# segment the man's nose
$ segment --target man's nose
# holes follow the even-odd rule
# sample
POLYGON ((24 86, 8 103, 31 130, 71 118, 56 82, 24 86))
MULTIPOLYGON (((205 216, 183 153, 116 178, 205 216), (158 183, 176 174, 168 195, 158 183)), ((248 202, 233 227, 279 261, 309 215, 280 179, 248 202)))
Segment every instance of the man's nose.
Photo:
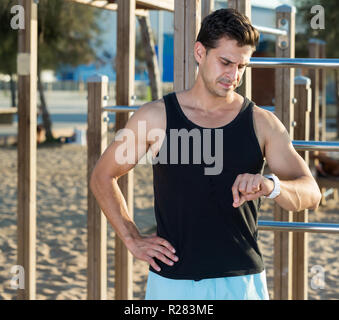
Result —
POLYGON ((233 82, 237 80, 238 74, 238 67, 234 65, 230 70, 228 75, 230 80, 233 82))

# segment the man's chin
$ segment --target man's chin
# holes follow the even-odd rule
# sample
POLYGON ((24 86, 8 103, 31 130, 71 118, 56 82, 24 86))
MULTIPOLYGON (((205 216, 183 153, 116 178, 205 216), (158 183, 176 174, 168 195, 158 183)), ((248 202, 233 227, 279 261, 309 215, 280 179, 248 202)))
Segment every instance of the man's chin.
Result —
POLYGON ((227 96, 234 91, 234 86, 229 87, 231 88, 227 88, 216 90, 217 95, 221 97, 225 97, 227 96))

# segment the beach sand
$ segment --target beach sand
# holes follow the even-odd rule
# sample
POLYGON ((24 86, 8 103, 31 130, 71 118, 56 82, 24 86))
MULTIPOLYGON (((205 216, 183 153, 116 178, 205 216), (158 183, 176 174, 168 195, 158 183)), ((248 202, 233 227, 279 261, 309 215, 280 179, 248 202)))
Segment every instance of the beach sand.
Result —
MULTIPOLYGON (((65 299, 86 299, 87 229, 86 225, 87 195, 87 148, 79 145, 66 144, 59 147, 39 147, 37 155, 37 270, 36 277, 37 293, 36 298, 44 300, 65 299)), ((0 147, 0 174, 0 299, 16 299, 16 290, 11 288, 11 269, 16 263, 16 212, 17 202, 16 198, 17 180, 17 152, 15 147, 0 147)), ((309 234, 309 299, 339 299, 339 282, 338 278, 339 262, 338 252, 339 248, 339 234, 309 234), (311 268, 316 265, 323 267, 325 271, 325 289, 312 289, 310 285, 312 276, 311 268)), ((147 233, 155 224, 153 205, 152 169, 150 165, 137 165, 134 170, 134 217, 137 225, 142 233, 147 233)), ((259 231, 259 244, 263 254, 266 268, 270 298, 273 299, 273 233, 268 231, 259 231)), ((134 299, 144 299, 148 270, 148 263, 134 259, 133 274, 134 299)), ((328 200, 327 204, 323 206, 315 213, 310 211, 309 222, 339 223, 339 207, 336 201, 328 200)), ((108 223, 108 285, 108 299, 114 299, 114 241, 115 233, 108 223)), ((265 220, 272 219, 272 200, 266 199, 263 203, 259 218, 265 220)))

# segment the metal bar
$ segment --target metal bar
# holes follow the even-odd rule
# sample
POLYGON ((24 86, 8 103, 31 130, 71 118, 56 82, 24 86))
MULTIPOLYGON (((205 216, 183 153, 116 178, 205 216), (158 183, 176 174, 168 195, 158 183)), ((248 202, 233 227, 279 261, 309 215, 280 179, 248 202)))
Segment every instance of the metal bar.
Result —
POLYGON ((251 58, 250 61, 249 67, 272 68, 282 68, 286 67, 299 68, 299 67, 306 68, 339 68, 339 59, 328 59, 306 58, 274 58, 270 57, 268 58, 251 58))
MULTIPOLYGON (((141 106, 110 106, 108 107, 104 107, 103 110, 110 112, 130 112, 138 110, 141 106)), ((261 106, 259 107, 269 111, 274 112, 275 107, 273 106, 261 106)))
POLYGON ((314 223, 293 222, 273 221, 262 220, 258 222, 258 229, 268 231, 287 231, 300 232, 323 233, 339 233, 339 224, 314 223))
POLYGON ((257 29, 260 33, 268 34, 280 36, 282 35, 285 36, 287 35, 287 31, 281 29, 268 27, 253 25, 253 27, 257 29))
POLYGON ((260 108, 264 109, 271 112, 275 112, 275 106, 260 106, 260 108))
POLYGON ((310 141, 294 140, 293 143, 294 148, 297 150, 320 151, 339 151, 339 142, 319 141, 310 141))
MULTIPOLYGON (((105 107, 102 109, 109 112, 113 112, 126 111, 124 112, 134 111, 138 110, 141 106, 107 106, 109 107, 105 107)), ((273 112, 274 112, 274 106, 261 106, 259 107, 273 112)))
MULTIPOLYGON (((107 106, 109 107, 104 107, 103 110, 110 112, 127 112, 134 111, 138 110, 141 106, 107 106)), ((261 106, 259 107, 269 111, 274 112, 274 106, 261 106)))
POLYGON ((107 107, 104 107, 103 110, 110 112, 133 112, 139 109, 141 107, 139 106, 111 106, 107 107))
POLYGON ((331 188, 327 190, 323 193, 323 197, 326 198, 330 195, 334 193, 334 189, 332 188, 331 188))

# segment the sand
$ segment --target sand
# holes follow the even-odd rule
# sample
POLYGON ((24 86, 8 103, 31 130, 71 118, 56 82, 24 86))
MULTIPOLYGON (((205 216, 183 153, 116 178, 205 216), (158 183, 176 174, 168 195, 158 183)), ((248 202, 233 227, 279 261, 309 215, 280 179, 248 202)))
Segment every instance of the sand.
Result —
MULTIPOLYGON (((86 181, 86 147, 67 144, 60 147, 46 148, 38 148, 37 177, 37 299, 45 300, 64 299, 86 299, 87 230, 86 225, 87 190, 86 181)), ((17 158, 16 147, 0 147, 0 174, 0 299, 16 299, 16 290, 11 288, 11 267, 16 264, 16 216, 17 158)), ((339 249, 339 234, 309 234, 309 299, 339 299, 339 282, 338 278, 339 260, 337 253, 339 249), (317 264, 325 269, 325 289, 312 289, 310 285, 312 276, 311 268, 317 264)), ((134 210, 136 223, 142 233, 149 231, 155 223, 153 205, 152 169, 150 165, 137 165, 135 169, 134 210)), ((264 256, 270 297, 273 298, 273 233, 268 231, 259 231, 259 244, 264 256)), ((148 270, 148 263, 134 259, 133 280, 134 299, 144 299, 148 270)), ((329 200, 326 205, 321 207, 316 213, 311 211, 309 215, 310 222, 326 222, 339 223, 339 205, 335 200, 329 200)), ((108 299, 114 299, 114 231, 108 224, 108 299)), ((272 219, 272 200, 264 200, 259 219, 272 219)))

